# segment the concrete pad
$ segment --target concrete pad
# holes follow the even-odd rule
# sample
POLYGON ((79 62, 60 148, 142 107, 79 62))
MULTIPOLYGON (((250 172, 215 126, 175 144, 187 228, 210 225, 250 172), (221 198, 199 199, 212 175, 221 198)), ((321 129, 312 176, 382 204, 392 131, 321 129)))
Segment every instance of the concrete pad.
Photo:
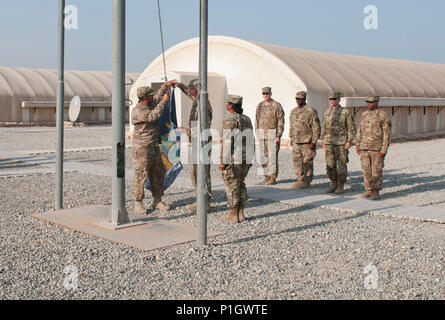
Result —
POLYGON ((344 196, 338 196, 322 194, 316 194, 302 190, 289 189, 285 188, 252 185, 248 185, 247 190, 249 196, 275 201, 292 204, 303 205, 309 205, 315 207, 333 208, 335 209, 350 210, 361 213, 365 212, 368 213, 381 214, 385 216, 392 216, 400 218, 414 219, 416 220, 440 223, 445 223, 445 208, 403 206, 399 204, 384 200, 376 201, 354 197, 344 196))
MULTIPOLYGON (((141 250, 148 251, 189 242, 196 241, 197 237, 197 229, 193 226, 150 217, 130 214, 131 219, 136 225, 114 230, 104 227, 109 221, 111 206, 96 206, 92 207, 77 208, 51 211, 32 215, 32 217, 57 225, 69 228, 92 236, 119 243, 141 250)), ((215 236, 221 234, 208 230, 208 237, 215 236)))

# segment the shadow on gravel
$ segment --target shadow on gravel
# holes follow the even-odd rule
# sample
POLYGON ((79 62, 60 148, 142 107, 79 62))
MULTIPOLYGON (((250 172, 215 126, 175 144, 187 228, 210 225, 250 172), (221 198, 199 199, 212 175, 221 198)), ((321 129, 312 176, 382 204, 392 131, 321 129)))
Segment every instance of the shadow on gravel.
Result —
MULTIPOLYGON (((71 159, 68 161, 73 161, 83 163, 94 163, 107 161, 110 159, 97 159, 93 160, 85 159, 71 159)), ((108 167, 108 165, 104 165, 104 167, 108 167)))
POLYGON ((31 164, 19 163, 11 163, 9 164, 0 164, 0 170, 11 169, 24 168, 28 168, 37 167, 41 165, 48 164, 52 164, 50 163, 31 164))
MULTIPOLYGON (((248 220, 251 221, 272 217, 275 217, 290 214, 298 213, 313 209, 312 206, 308 206, 292 207, 292 208, 276 212, 271 212, 262 214, 258 214, 254 216, 249 216, 249 209, 257 208, 262 205, 264 204, 259 202, 264 202, 266 200, 262 199, 256 199, 249 201, 246 205, 245 210, 245 214, 248 220)), ((273 201, 268 200, 272 203, 273 201)))
MULTIPOLYGON (((382 177, 384 178, 382 199, 387 199, 406 196, 406 195, 432 191, 445 190, 445 176, 422 176, 428 172, 406 173, 400 173, 399 169, 395 170, 385 170, 382 177), (400 190, 392 192, 385 192, 385 188, 404 188, 400 190)), ((348 173, 348 181, 345 186, 350 186, 350 188, 344 196, 355 196, 364 192, 363 179, 363 173, 360 171, 357 171, 348 173)), ((324 193, 324 189, 330 185, 329 181, 324 183, 314 184, 307 192, 315 193, 317 194, 324 193)), ((291 182, 296 180, 288 180, 291 182)))
MULTIPOLYGON (((215 246, 229 245, 232 244, 238 244, 257 240, 269 237, 276 236, 288 233, 294 233, 303 231, 319 227, 322 227, 326 225, 331 224, 342 222, 358 218, 359 218, 364 216, 368 214, 366 213, 355 214, 355 215, 337 219, 333 219, 308 225, 290 228, 278 232, 272 233, 267 233, 246 238, 228 242, 223 243, 215 246)), ((251 218, 247 220, 254 219, 251 218)))
POLYGON ((436 191, 443 190, 445 189, 445 177, 440 177, 443 179, 442 181, 433 183, 429 182, 421 184, 417 184, 413 187, 397 191, 385 193, 382 196, 382 198, 394 198, 406 196, 406 195, 432 191, 436 191))

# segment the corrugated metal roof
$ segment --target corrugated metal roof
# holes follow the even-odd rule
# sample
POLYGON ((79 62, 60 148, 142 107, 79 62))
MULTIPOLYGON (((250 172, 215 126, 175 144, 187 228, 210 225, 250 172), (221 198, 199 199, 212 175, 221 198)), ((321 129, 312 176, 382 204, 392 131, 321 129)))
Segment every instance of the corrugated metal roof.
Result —
MULTIPOLYGON (((284 47, 248 41, 272 54, 289 66, 308 88, 323 92, 328 92, 335 88, 342 91, 344 96, 357 97, 374 94, 387 97, 410 97, 433 98, 445 98, 445 65, 441 64, 392 59, 378 58, 330 53, 284 47)), ((244 41, 237 39, 238 44, 244 41)))
MULTIPOLYGON (((55 98, 56 94, 58 78, 56 70, 4 67, 0 67, 0 95, 18 96, 34 100, 55 98)), ((64 76, 65 86, 65 100, 77 95, 83 100, 111 100, 112 82, 112 75, 110 71, 81 71, 65 70, 64 76)), ((139 77, 139 73, 126 73, 126 82, 129 83, 131 79, 135 80, 139 77)), ((130 90, 131 86, 126 86, 126 91, 127 97, 130 90)))

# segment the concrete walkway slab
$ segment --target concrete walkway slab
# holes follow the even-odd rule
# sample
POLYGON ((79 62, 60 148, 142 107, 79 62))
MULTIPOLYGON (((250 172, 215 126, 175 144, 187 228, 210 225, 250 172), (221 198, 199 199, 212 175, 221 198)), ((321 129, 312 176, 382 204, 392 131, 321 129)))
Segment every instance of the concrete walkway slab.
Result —
MULTIPOLYGON (((319 194, 299 189, 280 188, 280 185, 268 186, 248 184, 247 187, 248 196, 263 199, 301 206, 320 207, 324 208, 351 211, 355 213, 366 213, 425 221, 445 224, 445 208, 435 207, 420 207, 406 206, 386 200, 374 201, 357 197, 339 195, 323 194, 319 194)), ((175 181, 175 185, 185 188, 193 188, 189 178, 179 177, 175 181)), ((223 184, 216 184, 211 186, 213 191, 224 190, 223 184)))
POLYGON ((359 213, 364 213, 379 214, 387 216, 391 216, 445 224, 445 208, 435 207, 421 207, 405 206, 386 200, 374 201, 366 199, 353 197, 318 194, 311 193, 303 190, 283 189, 278 187, 256 186, 247 186, 249 196, 275 201, 299 205, 309 205, 313 207, 321 207, 338 209, 343 210, 348 210, 359 213))
MULTIPOLYGON (((346 195, 318 194, 309 191, 284 188, 279 185, 271 186, 267 186, 248 184, 247 188, 249 196, 273 201, 277 201, 301 206, 302 205, 352 211, 358 213, 367 213, 426 221, 442 223, 445 223, 445 208, 437 207, 422 207, 406 206, 386 200, 375 201, 346 195)), ((64 161, 64 171, 73 172, 81 172, 98 175, 107 176, 111 176, 111 168, 88 163, 86 162, 64 161)), ((31 170, 30 172, 3 171, 1 174, 5 177, 40 173, 47 174, 54 168, 43 168, 38 171, 31 170)), ((178 177, 175 182, 176 186, 192 189, 192 185, 189 177, 178 177)), ((0 158, 13 158, 19 156, 24 156, 14 153, 0 152, 0 158)), ((224 185, 220 183, 212 185, 212 190, 216 191, 225 190, 224 185)), ((134 171, 130 169, 126 169, 126 179, 132 179, 134 175, 134 171)), ((33 157, 28 155, 25 157, 33 157)))
MULTIPOLYGON (((193 226, 165 220, 135 215, 131 214, 130 217, 134 223, 142 223, 131 227, 115 230, 110 230, 102 226, 104 222, 108 222, 111 210, 111 206, 96 206, 92 207, 77 208, 51 211, 32 215, 34 218, 72 229, 92 236, 119 243, 144 251, 148 251, 194 241, 197 239, 197 229, 193 226)), ((222 234, 208 230, 208 237, 211 237, 222 234)))

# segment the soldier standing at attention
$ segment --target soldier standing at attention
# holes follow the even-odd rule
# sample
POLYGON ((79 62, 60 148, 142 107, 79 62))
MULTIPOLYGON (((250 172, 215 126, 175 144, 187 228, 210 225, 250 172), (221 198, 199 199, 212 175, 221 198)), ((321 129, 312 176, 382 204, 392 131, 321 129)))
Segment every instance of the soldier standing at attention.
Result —
POLYGON ((263 129, 264 136, 259 136, 257 131, 257 138, 264 148, 264 154, 266 162, 262 167, 266 170, 266 177, 260 184, 272 185, 276 184, 276 180, 278 176, 279 169, 278 164, 278 155, 280 148, 281 137, 284 129, 284 112, 280 103, 271 98, 272 92, 270 87, 264 87, 262 91, 264 101, 258 104, 256 111, 255 126, 255 130, 263 129), (269 147, 275 145, 275 152, 274 159, 269 159, 269 147), (269 137, 269 130, 274 130, 271 137, 269 137))
MULTIPOLYGON (((185 86, 183 83, 177 82, 176 86, 188 96, 192 101, 192 107, 189 118, 188 124, 188 128, 186 128, 187 134, 190 142, 192 142, 191 135, 192 122, 198 121, 198 99, 199 83, 199 79, 195 79, 190 81, 189 85, 185 86)), ((210 165, 205 165, 207 173, 207 181, 208 211, 210 212, 211 204, 210 206, 211 196, 211 184, 210 165)), ((197 164, 192 164, 191 169, 191 178, 194 189, 196 196, 197 188, 197 164)), ((208 127, 210 130, 212 118, 212 108, 209 100, 208 105, 208 127)), ((187 206, 186 208, 192 211, 196 211, 197 205, 196 201, 192 204, 187 206)), ((197 152, 197 150, 193 150, 193 152, 197 152)), ((211 137, 209 138, 210 142, 211 142, 211 137)))
POLYGON ((348 109, 344 108, 340 105, 341 92, 333 91, 330 96, 330 108, 325 112, 323 120, 320 139, 322 140, 325 153, 325 157, 327 174, 331 182, 331 187, 325 192, 329 193, 344 194, 344 184, 347 179, 347 164, 349 161, 348 157, 350 148, 355 136, 355 127, 354 120, 348 109))
POLYGON ((160 151, 160 132, 159 119, 163 113, 165 104, 169 99, 169 91, 171 85, 175 85, 176 80, 163 83, 157 94, 150 86, 140 87, 136 90, 139 101, 133 110, 131 116, 131 122, 134 126, 132 151, 133 155, 134 174, 133 191, 133 199, 135 202, 135 212, 139 214, 145 214, 147 213, 142 201, 144 197, 144 188, 147 175, 152 189, 153 199, 153 209, 158 209, 162 211, 167 211, 170 209, 161 199, 164 194, 162 188, 164 181, 164 168, 160 151))
POLYGON ((356 148, 358 155, 360 155, 361 164, 364 175, 364 184, 366 191, 361 197, 367 198, 371 197, 374 201, 380 199, 379 193, 382 188, 383 182, 383 175, 384 159, 390 144, 391 128, 391 122, 385 112, 378 109, 379 96, 370 96, 365 100, 368 105, 368 110, 364 112, 361 116, 356 139, 356 148))
POLYGON ((316 144, 320 134, 320 122, 316 110, 306 104, 306 91, 301 91, 296 93, 296 101, 298 106, 291 111, 290 118, 290 143, 293 149, 293 162, 298 181, 292 185, 295 188, 299 188, 304 189, 309 188, 313 177, 313 160, 316 154, 316 144))
POLYGON ((234 95, 229 95, 226 104, 226 109, 230 112, 230 116, 223 123, 223 142, 221 146, 221 163, 219 167, 222 172, 222 177, 225 183, 227 198, 227 203, 229 210, 229 214, 222 217, 223 221, 238 223, 245 221, 244 212, 244 206, 248 199, 246 187, 244 181, 252 164, 253 156, 253 152, 247 152, 248 146, 253 148, 254 144, 253 128, 250 118, 243 114, 242 103, 242 97, 234 95), (243 159, 236 159, 241 156, 243 159))

